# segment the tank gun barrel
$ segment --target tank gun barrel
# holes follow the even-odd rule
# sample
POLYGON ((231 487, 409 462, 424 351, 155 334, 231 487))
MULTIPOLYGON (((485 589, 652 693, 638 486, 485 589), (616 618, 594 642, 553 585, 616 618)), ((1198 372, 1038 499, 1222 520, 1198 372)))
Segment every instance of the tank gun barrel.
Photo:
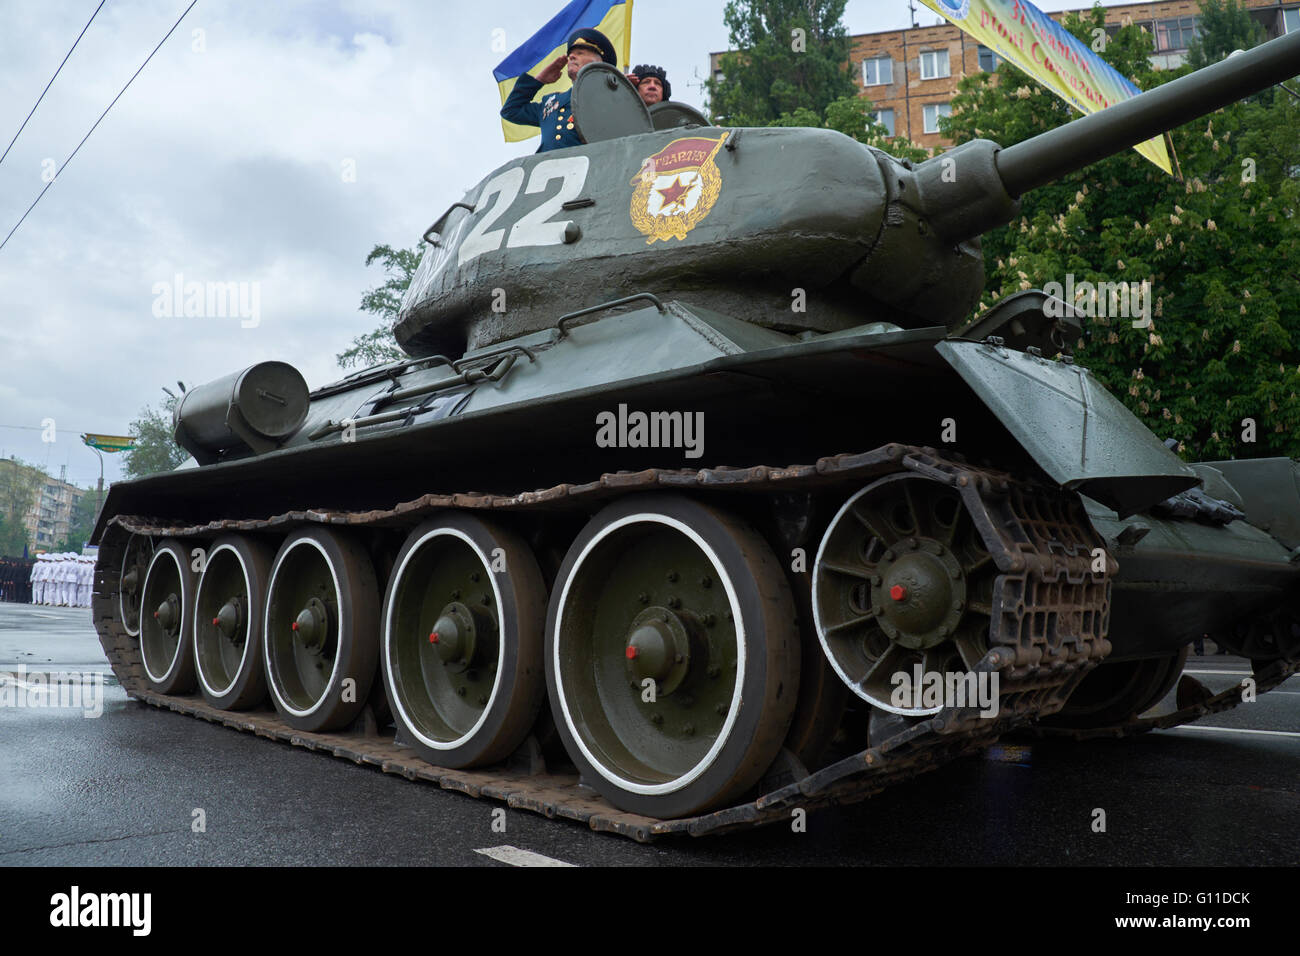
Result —
POLYGON ((1008 194, 1015 197, 1223 107, 1300 74, 1300 32, 1288 34, 1089 115, 1005 149, 996 156, 997 167, 1008 194))
POLYGON ((920 215, 941 239, 952 244, 972 239, 1013 220, 1019 213, 1019 196, 1176 127, 1300 74, 1300 32, 1288 34, 1119 103, 1004 149, 986 139, 971 140, 918 165, 914 170, 920 215))

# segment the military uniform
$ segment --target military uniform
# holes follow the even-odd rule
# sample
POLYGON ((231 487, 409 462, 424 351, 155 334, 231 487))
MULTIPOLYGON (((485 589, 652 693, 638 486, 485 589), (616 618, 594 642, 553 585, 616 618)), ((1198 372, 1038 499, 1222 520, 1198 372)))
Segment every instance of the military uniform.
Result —
POLYGON ((540 127, 542 141, 537 152, 583 145, 575 127, 574 116, 570 101, 572 90, 547 95, 540 103, 531 102, 542 86, 541 82, 528 73, 520 76, 501 110, 501 116, 508 121, 520 125, 540 127))
POLYGON ((32 570, 31 579, 33 590, 32 603, 36 605, 45 604, 45 592, 48 561, 45 554, 37 555, 36 562, 32 570))
MULTIPOLYGON (((502 118, 518 125, 540 127, 542 141, 537 152, 583 145, 575 125, 575 118, 571 104, 571 90, 550 94, 539 103, 531 102, 544 85, 540 80, 526 73, 518 77, 515 85, 500 111, 502 118)), ((565 48, 570 54, 577 45, 599 54, 604 62, 611 65, 617 65, 617 56, 611 41, 599 31, 591 28, 581 28, 570 34, 565 48)))
POLYGON ((89 556, 81 556, 81 571, 78 583, 78 607, 89 607, 91 603, 91 593, 93 581, 94 563, 89 556))

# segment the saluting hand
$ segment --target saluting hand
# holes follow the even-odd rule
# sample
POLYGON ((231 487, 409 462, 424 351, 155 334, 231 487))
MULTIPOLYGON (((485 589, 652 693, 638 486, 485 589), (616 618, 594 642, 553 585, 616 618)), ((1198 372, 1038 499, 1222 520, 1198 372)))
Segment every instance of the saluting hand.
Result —
POLYGON ((557 81, 562 74, 567 64, 568 58, 566 54, 558 57, 553 61, 537 75, 537 79, 544 85, 548 85, 557 81))

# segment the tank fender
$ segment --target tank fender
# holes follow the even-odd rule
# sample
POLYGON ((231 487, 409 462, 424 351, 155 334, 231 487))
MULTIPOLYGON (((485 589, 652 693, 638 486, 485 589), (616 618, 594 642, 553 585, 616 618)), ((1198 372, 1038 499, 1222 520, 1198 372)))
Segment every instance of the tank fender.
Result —
POLYGON ((1248 521, 1270 534, 1289 549, 1300 549, 1300 465, 1288 458, 1260 458, 1201 463, 1201 468, 1216 470, 1238 496, 1239 506, 1246 512, 1248 521))
POLYGON ((936 344, 936 349, 1040 466, 1058 484, 1101 501, 1124 518, 1201 483, 1199 475, 1175 455, 1093 376, 1090 371, 1069 361, 1056 361, 1010 349, 996 343, 947 340, 936 344))

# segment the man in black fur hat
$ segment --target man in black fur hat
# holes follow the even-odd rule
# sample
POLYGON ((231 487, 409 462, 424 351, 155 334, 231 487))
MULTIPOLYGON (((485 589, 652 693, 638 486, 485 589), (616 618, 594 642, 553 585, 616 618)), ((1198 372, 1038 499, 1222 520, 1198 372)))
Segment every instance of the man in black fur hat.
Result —
POLYGON ((643 102, 648 107, 656 103, 671 99, 671 86, 666 76, 666 71, 662 67, 654 65, 637 65, 628 77, 636 86, 643 102))

